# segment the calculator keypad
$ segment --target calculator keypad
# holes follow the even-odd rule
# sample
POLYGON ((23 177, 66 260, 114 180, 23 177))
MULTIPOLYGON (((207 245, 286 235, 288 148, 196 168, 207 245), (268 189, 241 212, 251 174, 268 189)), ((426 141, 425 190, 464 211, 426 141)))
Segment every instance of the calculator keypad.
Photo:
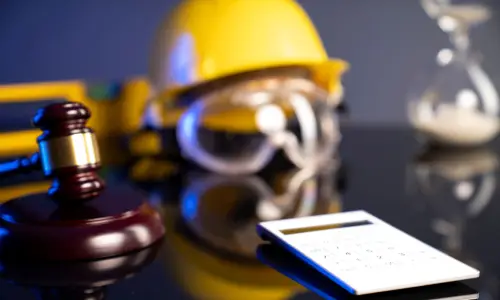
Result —
POLYGON ((422 267, 425 265, 434 264, 441 255, 438 251, 416 240, 394 231, 388 230, 382 230, 373 224, 373 230, 367 230, 366 225, 363 231, 358 231, 354 229, 332 230, 331 234, 323 235, 321 241, 310 239, 304 239, 296 246, 299 250, 331 271, 340 273, 366 271, 371 271, 382 272, 388 270, 394 271, 401 268, 422 267))

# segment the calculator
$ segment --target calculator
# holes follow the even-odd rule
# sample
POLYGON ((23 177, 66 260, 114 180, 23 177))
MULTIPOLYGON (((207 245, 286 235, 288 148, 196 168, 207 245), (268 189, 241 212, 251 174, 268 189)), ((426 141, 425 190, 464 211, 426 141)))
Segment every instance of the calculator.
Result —
POLYGON ((260 223, 257 228, 258 234, 264 239, 281 246, 352 294, 361 295, 377 293, 449 282, 465 280, 479 277, 479 271, 426 244, 383 221, 364 211, 352 211, 332 214, 264 222, 260 223))
POLYGON ((269 243, 259 245, 257 249, 257 256, 260 261, 266 265, 274 269, 318 295, 323 299, 338 300, 473 300, 479 298, 479 292, 476 290, 461 282, 452 282, 385 292, 358 296, 351 294, 314 269, 309 265, 305 264, 299 259, 281 247, 269 243))

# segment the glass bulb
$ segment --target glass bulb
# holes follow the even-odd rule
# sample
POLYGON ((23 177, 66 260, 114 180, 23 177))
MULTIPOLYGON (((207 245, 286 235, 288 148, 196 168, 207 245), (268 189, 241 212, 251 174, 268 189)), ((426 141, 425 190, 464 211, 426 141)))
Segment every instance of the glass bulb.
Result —
POLYGON ((450 49, 443 49, 437 54, 435 75, 429 77, 431 81, 416 88, 414 92, 410 97, 408 108, 408 114, 410 122, 417 131, 424 141, 434 144, 452 146, 472 146, 486 143, 495 138, 500 128, 499 116, 499 96, 492 82, 476 60, 465 52, 454 51, 450 49))

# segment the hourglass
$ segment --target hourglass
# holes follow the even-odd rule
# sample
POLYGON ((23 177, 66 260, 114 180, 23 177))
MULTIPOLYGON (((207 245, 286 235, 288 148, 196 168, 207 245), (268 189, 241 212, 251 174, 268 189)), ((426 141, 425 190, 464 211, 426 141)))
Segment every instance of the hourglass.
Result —
POLYGON ((436 75, 429 77, 432 81, 425 85, 410 96, 408 107, 408 111, 410 122, 419 134, 428 143, 447 146, 472 146, 489 142, 496 136, 500 128, 500 123, 498 118, 500 110, 498 92, 489 77, 483 70, 477 57, 471 49, 470 37, 469 33, 471 28, 487 21, 490 17, 490 10, 481 4, 468 4, 464 1, 442 0, 421 0, 421 4, 428 15, 436 21, 441 30, 448 34, 451 44, 450 49, 441 49, 436 56, 436 75))

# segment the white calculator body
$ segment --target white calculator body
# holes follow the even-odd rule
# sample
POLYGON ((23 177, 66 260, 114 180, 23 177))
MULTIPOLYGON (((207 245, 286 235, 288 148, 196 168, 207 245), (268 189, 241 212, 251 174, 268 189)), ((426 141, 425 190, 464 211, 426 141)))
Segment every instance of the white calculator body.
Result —
POLYGON ((361 295, 475 278, 479 277, 479 271, 424 243, 364 211, 353 211, 340 213, 299 218, 263 222, 259 224, 257 229, 262 238, 281 245, 334 281, 352 294, 361 295))

